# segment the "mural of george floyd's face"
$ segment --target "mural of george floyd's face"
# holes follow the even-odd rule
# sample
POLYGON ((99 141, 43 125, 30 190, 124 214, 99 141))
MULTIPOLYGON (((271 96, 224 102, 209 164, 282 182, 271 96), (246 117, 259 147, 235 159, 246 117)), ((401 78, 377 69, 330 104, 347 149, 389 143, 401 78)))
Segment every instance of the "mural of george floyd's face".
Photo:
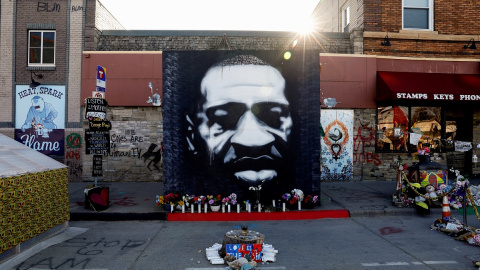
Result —
MULTIPOLYGON (((285 80, 277 69, 252 56, 240 56, 240 64, 238 64, 239 58, 233 61, 229 60, 213 67, 207 71, 201 83, 201 90, 202 100, 193 122, 197 123, 196 128, 202 142, 206 145, 205 149, 209 152, 207 156, 213 157, 214 165, 223 166, 223 171, 238 180, 252 184, 263 180, 268 181, 277 177, 283 164, 293 123, 290 111, 290 105, 285 95, 285 80)), ((194 143, 189 139, 189 145, 192 151, 194 143)))

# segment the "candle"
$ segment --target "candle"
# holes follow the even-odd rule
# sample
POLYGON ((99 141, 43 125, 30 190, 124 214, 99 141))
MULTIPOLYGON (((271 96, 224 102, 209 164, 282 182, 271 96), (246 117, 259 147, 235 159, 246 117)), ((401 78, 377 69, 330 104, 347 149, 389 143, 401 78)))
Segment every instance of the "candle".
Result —
POLYGON ((204 207, 204 213, 207 213, 207 204, 205 204, 204 207))
POLYGON ((298 210, 301 210, 301 201, 298 201, 298 210))
POLYGON ((284 213, 285 211, 285 203, 282 203, 282 209, 284 213))
POLYGON ((229 214, 231 211, 231 205, 229 204, 227 205, 228 209, 229 214))
POLYGON ((248 211, 250 214, 251 210, 251 205, 252 204, 248 203, 248 211))
POLYGON ((175 206, 171 204, 170 206, 171 212, 172 213, 173 213, 174 207, 175 206))
POLYGON ((225 213, 225 204, 222 204, 222 213, 225 213))
POLYGON ((261 212, 261 205, 262 204, 258 203, 258 212, 261 212))
POLYGON ((194 204, 192 204, 191 207, 191 212, 193 215, 194 211, 194 204))
POLYGON ((182 213, 185 213, 185 205, 182 205, 182 213))
POLYGON ((240 213, 240 206, 241 205, 237 204, 237 213, 240 213))
POLYGON ((276 205, 275 204, 275 200, 272 200, 272 204, 274 208, 276 205))
POLYGON ((201 204, 198 204, 198 213, 201 213, 201 204))

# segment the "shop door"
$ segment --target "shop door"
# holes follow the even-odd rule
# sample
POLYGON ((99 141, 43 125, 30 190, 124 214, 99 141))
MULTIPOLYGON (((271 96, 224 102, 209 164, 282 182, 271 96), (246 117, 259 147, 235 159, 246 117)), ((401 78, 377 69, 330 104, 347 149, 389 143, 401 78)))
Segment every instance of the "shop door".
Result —
MULTIPOLYGON (((458 141, 472 142, 473 136, 473 113, 470 109, 462 108, 448 108, 445 110, 446 126, 445 139, 446 137, 447 142, 458 141)), ((462 152, 455 151, 454 145, 450 144, 447 148, 446 156, 447 158, 447 165, 449 169, 453 168, 460 171, 463 176, 464 174, 472 175, 472 151, 462 152)))

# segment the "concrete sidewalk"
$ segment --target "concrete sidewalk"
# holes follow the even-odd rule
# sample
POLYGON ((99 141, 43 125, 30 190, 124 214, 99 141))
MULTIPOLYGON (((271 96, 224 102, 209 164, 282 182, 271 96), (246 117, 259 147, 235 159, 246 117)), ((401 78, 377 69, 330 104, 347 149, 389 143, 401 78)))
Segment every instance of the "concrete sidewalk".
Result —
MULTIPOLYGON (((155 200, 155 196, 163 193, 163 182, 134 183, 128 182, 99 183, 98 186, 105 186, 109 187, 110 195, 110 202, 111 206, 106 210, 97 212, 89 209, 85 209, 84 204, 85 201, 84 190, 87 185, 92 183, 82 182, 69 184, 71 220, 167 220, 168 213, 163 208, 156 205, 155 200)), ((416 210, 411 207, 399 207, 393 206, 391 202, 392 196, 395 192, 395 182, 390 181, 386 182, 321 182, 321 206, 312 210, 319 211, 329 210, 348 211, 350 217, 402 216, 407 215, 416 215, 416 210)), ((434 216, 436 211, 441 214, 441 208, 432 208, 432 213, 434 216)))

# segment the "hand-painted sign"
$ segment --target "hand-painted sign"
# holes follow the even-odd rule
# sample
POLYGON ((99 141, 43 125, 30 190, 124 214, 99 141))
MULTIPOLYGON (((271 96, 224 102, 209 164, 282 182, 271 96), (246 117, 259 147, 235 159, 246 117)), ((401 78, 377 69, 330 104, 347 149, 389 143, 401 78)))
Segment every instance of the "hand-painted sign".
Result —
POLYGON ((96 90, 100 92, 105 92, 106 90, 106 70, 105 68, 101 66, 97 66, 97 75, 96 86, 96 90))
POLYGON ((88 124, 89 126, 89 130, 94 131, 104 131, 111 130, 111 123, 110 121, 106 119, 102 119, 97 117, 91 117, 93 118, 89 118, 89 122, 88 124))
POLYGON ((30 89, 28 85, 16 85, 16 92, 15 117, 15 139, 20 142, 46 155, 64 155, 65 119, 65 86, 53 85, 55 86, 43 85, 30 89))
POLYGON ((244 257, 248 254, 251 256, 252 260, 256 261, 257 262, 261 262, 262 260, 262 244, 227 244, 226 247, 226 253, 227 255, 231 255, 237 258, 244 257))
POLYGON ((102 163, 102 156, 100 155, 94 155, 93 158, 92 174, 92 178, 93 177, 103 176, 102 163))
POLYGON ((103 119, 106 119, 106 114, 108 103, 105 99, 97 98, 87 98, 85 102, 85 118, 87 119, 90 117, 95 117, 103 119))
POLYGON ((85 144, 86 154, 88 155, 92 154, 97 155, 105 154, 109 152, 110 150, 110 144, 109 137, 110 139, 109 131, 95 131, 85 130, 85 144))

